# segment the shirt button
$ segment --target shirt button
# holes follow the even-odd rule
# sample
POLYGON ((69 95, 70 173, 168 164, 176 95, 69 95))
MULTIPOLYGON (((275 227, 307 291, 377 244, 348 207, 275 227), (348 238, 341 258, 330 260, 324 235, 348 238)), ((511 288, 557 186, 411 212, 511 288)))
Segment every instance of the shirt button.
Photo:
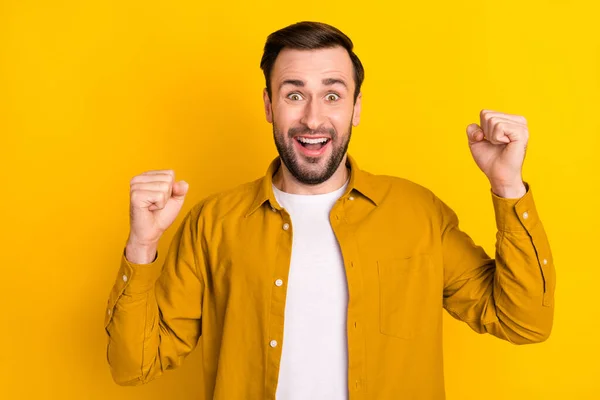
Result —
POLYGON ((350 195, 349 200, 353 201, 351 200, 354 200, 354 198, 355 197, 351 196, 350 195))
POLYGON ((122 278, 123 281, 126 282, 127 282, 128 279, 126 275, 123 275, 122 278))
POLYGON ((547 259, 543 259, 543 264, 546 265, 547 263, 547 259))
POLYGON ((112 314, 111 313, 111 311, 109 308, 107 311, 108 315, 112 314))
POLYGON ((278 286, 282 286, 283 282, 281 279, 277 279, 275 282, 275 285, 278 286))
POLYGON ((276 347, 277 345, 277 341, 275 340, 271 340, 270 342, 270 346, 272 347, 276 347))
POLYGON ((290 229, 289 228, 289 224, 288 223, 284 223, 283 225, 283 229, 286 230, 290 229))
POLYGON ((277 210, 273 207, 271 208, 273 212, 277 212, 277 210))
POLYGON ((527 219, 528 217, 528 212, 524 212, 522 215, 524 219, 527 219))

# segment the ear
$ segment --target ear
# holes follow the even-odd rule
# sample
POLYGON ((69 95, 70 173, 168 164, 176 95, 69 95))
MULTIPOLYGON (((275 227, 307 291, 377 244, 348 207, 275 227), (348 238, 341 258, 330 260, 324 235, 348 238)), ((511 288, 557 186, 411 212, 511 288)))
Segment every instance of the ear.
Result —
POLYGON ((273 123, 272 107, 270 99, 266 87, 263 91, 263 97, 265 112, 266 119, 269 123, 273 123))
POLYGON ((353 126, 358 126, 358 125, 360 121, 361 108, 362 92, 359 92, 359 94, 354 105, 352 122, 353 126))

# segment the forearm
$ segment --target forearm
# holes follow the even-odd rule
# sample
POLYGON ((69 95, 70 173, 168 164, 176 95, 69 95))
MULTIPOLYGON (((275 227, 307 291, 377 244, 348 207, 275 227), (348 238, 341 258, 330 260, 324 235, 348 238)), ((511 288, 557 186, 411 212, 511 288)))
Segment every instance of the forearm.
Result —
MULTIPOLYGON (((552 329, 554 308, 554 295, 555 277, 554 264, 548 240, 529 189, 525 195, 518 199, 501 199, 492 194, 496 213, 497 233, 494 286, 494 300, 498 322, 510 341, 516 343, 529 343, 542 341, 548 338, 552 329)), ((486 329, 499 329, 501 328, 490 326, 486 329)))
POLYGON ((160 318, 154 288, 160 269, 155 258, 151 263, 144 265, 139 265, 127 262, 125 256, 123 256, 116 281, 110 293, 105 325, 108 338, 107 358, 114 381, 121 385, 138 385, 153 379, 161 374, 160 363, 156 363, 160 338, 159 326, 157 322, 160 318))

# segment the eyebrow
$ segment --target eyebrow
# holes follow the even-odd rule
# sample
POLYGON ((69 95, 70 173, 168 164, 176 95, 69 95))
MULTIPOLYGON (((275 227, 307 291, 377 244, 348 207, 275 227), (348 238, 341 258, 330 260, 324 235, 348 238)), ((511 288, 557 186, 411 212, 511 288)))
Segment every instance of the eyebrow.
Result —
POLYGON ((336 84, 340 84, 347 88, 345 81, 335 78, 326 78, 328 79, 323 79, 322 82, 324 85, 328 85, 328 86, 336 84))
MULTIPOLYGON (((287 79, 283 81, 282 81, 278 88, 281 89, 284 85, 289 84, 295 86, 302 87, 306 86, 305 85, 304 81, 296 79, 287 79)), ((322 84, 328 86, 334 85, 336 84, 340 84, 347 88, 347 84, 343 80, 335 78, 327 78, 322 80, 322 84)))
POLYGON ((289 84, 295 86, 302 87, 305 85, 304 82, 305 81, 293 79, 287 79, 283 81, 280 83, 279 88, 280 90, 284 85, 289 84))

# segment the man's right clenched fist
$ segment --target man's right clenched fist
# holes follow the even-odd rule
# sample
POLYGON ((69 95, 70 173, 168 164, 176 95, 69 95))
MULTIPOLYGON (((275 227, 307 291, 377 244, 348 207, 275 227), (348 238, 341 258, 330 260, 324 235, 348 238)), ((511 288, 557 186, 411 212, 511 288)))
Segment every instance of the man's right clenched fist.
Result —
POLYGON ((150 170, 132 178, 130 182, 130 232, 127 246, 155 248, 163 232, 174 222, 182 207, 189 185, 184 181, 175 182, 175 174, 173 170, 150 170))

